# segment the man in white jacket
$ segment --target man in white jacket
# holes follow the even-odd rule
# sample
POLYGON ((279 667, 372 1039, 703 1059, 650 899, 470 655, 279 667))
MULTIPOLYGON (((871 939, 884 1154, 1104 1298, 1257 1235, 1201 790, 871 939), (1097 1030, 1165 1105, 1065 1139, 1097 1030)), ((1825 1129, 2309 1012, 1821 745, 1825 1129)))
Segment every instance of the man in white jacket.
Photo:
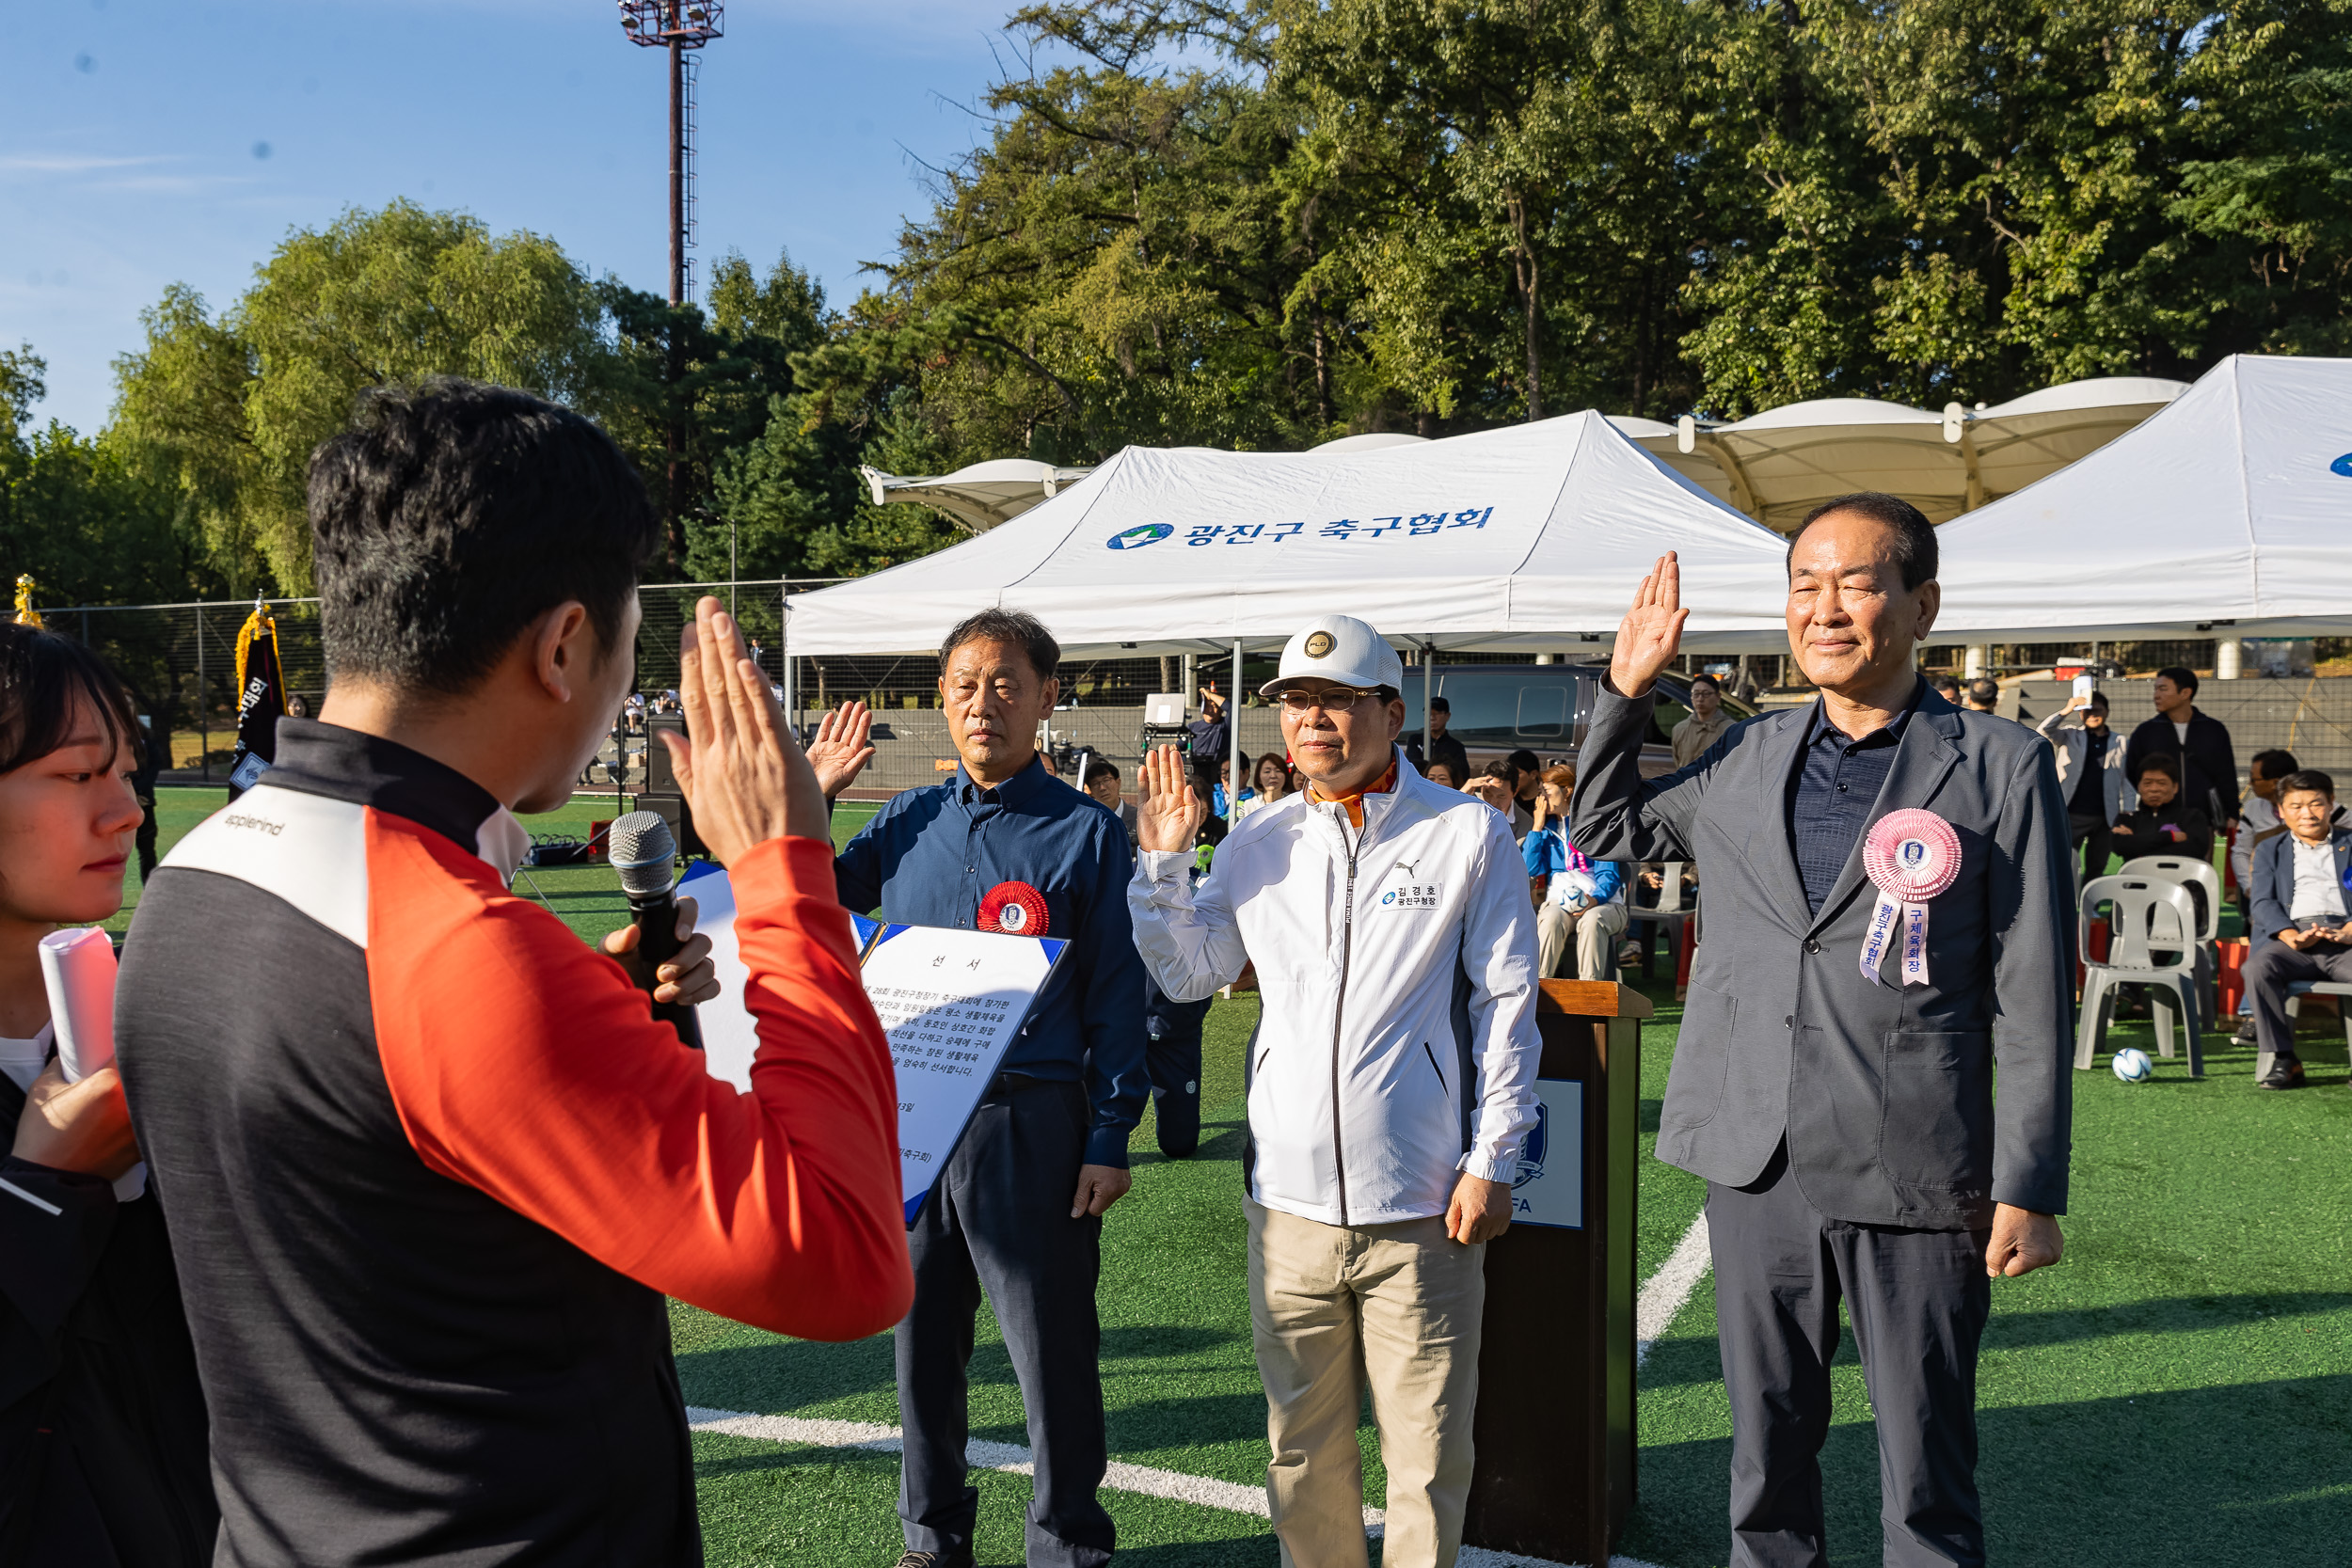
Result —
POLYGON ((1364 621, 1329 615, 1294 636, 1263 694, 1279 699, 1284 742, 1311 787, 1251 815, 1222 844, 1211 877, 1194 888, 1187 876, 1201 808, 1171 747, 1146 759, 1137 870, 1129 894, 1138 948, 1163 990, 1177 1000, 1204 998, 1254 964, 1263 1012, 1249 1052, 1246 1172, 1253 1341, 1269 1404, 1268 1501, 1285 1568, 1360 1568, 1367 1560, 1356 1419, 1367 1382, 1389 1478, 1383 1561, 1391 1568, 1451 1568, 1459 1549, 1472 1465, 1471 1432, 1484 1299, 1484 1243, 1508 1227, 1521 1141, 1535 1123, 1535 934, 1523 866, 1503 817, 1477 799, 1427 783, 1396 745, 1404 723, 1399 657, 1364 621))

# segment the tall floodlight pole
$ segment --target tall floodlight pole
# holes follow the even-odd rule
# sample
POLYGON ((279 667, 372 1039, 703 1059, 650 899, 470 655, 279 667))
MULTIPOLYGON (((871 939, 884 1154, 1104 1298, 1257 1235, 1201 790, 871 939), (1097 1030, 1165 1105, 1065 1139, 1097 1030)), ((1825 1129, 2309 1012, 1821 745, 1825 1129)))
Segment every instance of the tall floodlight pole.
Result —
POLYGON ((666 50, 669 67, 669 301, 677 306, 692 298, 692 283, 687 252, 695 245, 694 165, 696 63, 691 55, 723 34, 723 6, 720 0, 618 0, 624 34, 638 46, 666 50))
MULTIPOLYGON (((695 107, 697 63, 692 54, 723 34, 723 7, 720 0, 618 0, 624 34, 637 46, 665 49, 669 67, 668 163, 669 166, 669 302, 674 309, 692 300, 693 285, 688 253, 695 245, 695 107)), ((679 489, 685 434, 681 420, 674 414, 666 436, 668 510, 674 554, 682 562, 685 549, 682 499, 679 489)), ((683 345, 674 325, 667 345, 667 382, 674 388, 684 379, 683 345)))

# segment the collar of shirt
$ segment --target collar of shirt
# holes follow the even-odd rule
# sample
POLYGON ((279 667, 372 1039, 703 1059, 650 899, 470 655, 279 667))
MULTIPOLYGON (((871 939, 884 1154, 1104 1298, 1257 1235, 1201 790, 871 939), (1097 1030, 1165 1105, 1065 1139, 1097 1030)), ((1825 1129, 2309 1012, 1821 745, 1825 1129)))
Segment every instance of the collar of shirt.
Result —
POLYGON ((978 785, 960 761, 955 781, 955 800, 968 809, 977 806, 993 806, 1016 810, 1032 799, 1054 776, 1045 768, 1041 756, 1033 753, 1030 764, 997 786, 978 785))
POLYGON ((1826 718, 1825 697, 1817 697, 1812 708, 1806 737, 1807 749, 1822 740, 1824 733, 1834 737, 1840 749, 1851 749, 1870 745, 1899 743, 1908 723, 1915 714, 1928 689, 1924 676, 1915 678, 1915 686, 1905 707, 1881 728, 1857 738, 1848 736, 1826 718))
POLYGON ((1309 784, 1309 800, 1343 804, 1353 827, 1360 829, 1365 821, 1361 798, 1365 795, 1388 793, 1393 790, 1398 777, 1398 766, 1392 755, 1389 768, 1376 783, 1359 792, 1342 796, 1326 795, 1318 784, 1309 784))

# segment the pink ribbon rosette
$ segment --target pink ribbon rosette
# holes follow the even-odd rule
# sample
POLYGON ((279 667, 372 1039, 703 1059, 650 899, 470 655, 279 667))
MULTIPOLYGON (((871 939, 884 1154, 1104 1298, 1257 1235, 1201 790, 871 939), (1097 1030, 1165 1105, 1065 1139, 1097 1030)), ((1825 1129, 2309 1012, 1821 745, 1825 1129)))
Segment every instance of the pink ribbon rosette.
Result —
POLYGON ((1880 964, 1899 923, 1903 985, 1925 984, 1929 979, 1926 945, 1929 913, 1927 901, 1948 890, 1960 874, 1961 847, 1955 829, 1940 816, 1923 809, 1910 808, 1891 812, 1873 826, 1863 845, 1863 868, 1880 892, 1860 957, 1861 972, 1875 984, 1881 984, 1880 964))

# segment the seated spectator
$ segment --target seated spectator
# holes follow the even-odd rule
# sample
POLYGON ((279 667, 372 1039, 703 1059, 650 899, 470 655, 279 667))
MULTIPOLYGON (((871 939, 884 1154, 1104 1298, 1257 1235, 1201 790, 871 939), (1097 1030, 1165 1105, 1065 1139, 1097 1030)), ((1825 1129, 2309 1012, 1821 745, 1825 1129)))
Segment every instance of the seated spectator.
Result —
POLYGON ((1086 793, 1120 817, 1132 849, 1135 843, 1136 828, 1136 806, 1122 800, 1120 769, 1108 759, 1097 756, 1087 764, 1084 780, 1086 793))
POLYGON ((1963 686, 1958 679, 1949 675, 1939 675, 1931 681, 1931 688, 1937 694, 1956 706, 1961 705, 1963 701, 1963 686))
POLYGON ((2297 981, 2352 980, 2352 926, 2347 926, 2346 879, 2352 872, 2352 832, 2335 825, 2332 777, 2313 769, 2289 773, 2276 787, 2277 811, 2288 831, 2266 841, 2252 854, 2254 895, 2248 926, 2255 945, 2244 970, 2245 985, 2253 1002, 2258 1043, 2273 1059, 2258 1088, 2292 1089, 2305 1084, 2305 1070, 2294 1049, 2293 1022, 2284 1010, 2289 986, 2297 981))
POLYGON ((1577 977, 1592 981, 1607 977, 1612 941, 1627 928, 1623 867, 1614 862, 1591 862, 1571 840, 1568 803, 1576 774, 1569 766, 1556 765, 1539 773, 1535 821, 1521 848, 1537 909, 1538 978, 1553 977, 1572 942, 1577 956, 1577 977))
POLYGON ((2197 860, 2211 862, 2214 834, 2210 818, 2202 809, 2180 800, 2179 761, 2167 753, 2155 753, 2141 761, 2139 776, 2134 781, 2140 800, 2137 810, 2120 815, 2111 831, 2116 853, 2127 861, 2139 856, 2175 854, 2197 860))
POLYGON ((1991 678, 1980 677, 1967 683, 1961 704, 1966 710, 1990 714, 1996 713, 2000 695, 1998 684, 1991 678))
POLYGON ((1441 761, 1433 761, 1424 768, 1424 775, 1432 782, 1452 789, 1461 789, 1464 781, 1458 776, 1451 764, 1441 761))
POLYGON ((1515 836, 1522 839, 1534 826, 1535 810, 1542 798, 1542 763, 1534 752, 1519 748, 1510 752, 1506 758, 1515 772, 1515 798, 1518 806, 1518 816, 1515 816, 1515 836))
POLYGON ((1222 758, 1207 759, 1196 754, 1189 759, 1188 775, 1197 794, 1210 803, 1212 816, 1224 826, 1228 808, 1228 800, 1224 778, 1224 762, 1222 758))
POLYGON ((2250 910, 2252 892, 2252 856, 2260 845, 2286 831, 2276 805, 2280 781, 2300 768, 2293 753, 2281 749, 2269 749, 2256 753, 2249 763, 2248 797, 2241 803, 2240 828, 2230 852, 2231 867, 2241 905, 2250 910))
POLYGON ((1236 823, 1262 808, 1285 799, 1289 794, 1289 769, 1286 759, 1269 752, 1261 755, 1252 770, 1252 785, 1245 790, 1237 804, 1236 823))
POLYGON ((1534 824, 1532 810, 1521 803, 1518 798, 1519 770, 1508 760, 1497 759, 1489 763, 1468 782, 1464 791, 1477 796, 1488 804, 1510 817, 1514 841, 1522 844, 1534 824))
MULTIPOLYGON (((2258 752, 2249 764, 2248 796, 2242 800, 2240 825, 2228 853, 2237 900, 2249 922, 2251 918, 2254 854, 2262 844, 2286 832, 2275 805, 2280 784, 2285 777, 2300 769, 2293 754, 2280 748, 2258 752)), ((2234 1045, 2250 1046, 2258 1042, 2250 992, 2242 989, 2234 1045)))

